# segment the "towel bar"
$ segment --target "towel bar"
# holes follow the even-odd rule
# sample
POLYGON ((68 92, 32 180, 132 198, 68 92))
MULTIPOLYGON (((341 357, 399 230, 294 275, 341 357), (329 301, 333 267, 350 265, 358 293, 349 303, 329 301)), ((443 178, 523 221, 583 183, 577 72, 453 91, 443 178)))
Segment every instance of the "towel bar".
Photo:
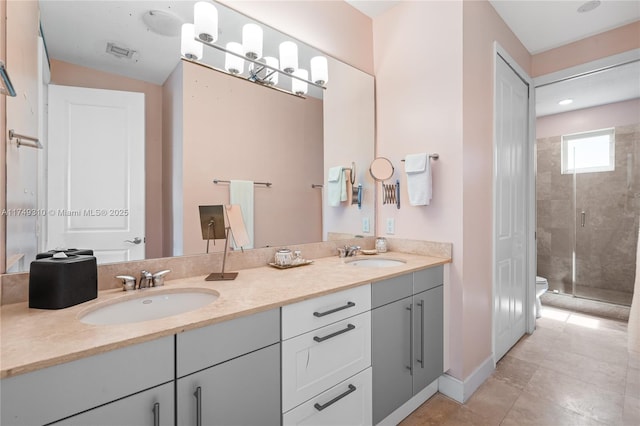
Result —
MULTIPOLYGON (((430 159, 437 160, 439 159, 439 154, 435 153, 434 154, 430 154, 429 157, 430 159)), ((405 159, 402 159, 401 162, 405 162, 405 159)))
POLYGON ((8 133, 9 133, 9 142, 16 138, 16 143, 17 147, 24 146, 39 149, 43 149, 43 146, 38 139, 29 136, 18 134, 11 128, 8 133), (29 142, 23 142, 27 140, 29 142))
MULTIPOLYGON (((254 182, 254 185, 263 185, 269 187, 271 187, 273 183, 269 182, 254 182)), ((213 182, 214 184, 223 183, 231 183, 229 182, 231 181, 227 180, 214 179, 213 182)))

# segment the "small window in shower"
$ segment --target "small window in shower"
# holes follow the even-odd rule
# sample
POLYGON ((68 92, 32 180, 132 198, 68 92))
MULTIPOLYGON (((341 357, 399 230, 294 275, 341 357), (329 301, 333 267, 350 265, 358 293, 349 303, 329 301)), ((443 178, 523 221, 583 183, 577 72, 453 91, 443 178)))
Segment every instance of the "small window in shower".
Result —
POLYGON ((562 136, 562 174, 567 174, 578 173, 585 173, 611 171, 615 170, 615 137, 614 128, 606 129, 562 136))

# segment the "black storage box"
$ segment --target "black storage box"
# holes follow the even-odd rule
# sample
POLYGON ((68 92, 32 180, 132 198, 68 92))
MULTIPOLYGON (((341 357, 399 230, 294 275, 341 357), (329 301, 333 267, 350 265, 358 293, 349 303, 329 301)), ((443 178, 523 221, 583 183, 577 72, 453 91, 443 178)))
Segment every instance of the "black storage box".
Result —
POLYGON ((64 252, 67 256, 74 255, 88 255, 93 256, 93 249, 84 249, 70 248, 68 249, 61 249, 46 251, 48 252, 39 253, 36 255, 36 259, 39 259, 51 257, 55 254, 60 252, 64 252))
POLYGON ((31 262, 29 280, 29 307, 43 309, 60 309, 76 305, 97 298, 97 264, 95 256, 85 255, 76 255, 72 254, 65 258, 47 257, 42 257, 31 262))

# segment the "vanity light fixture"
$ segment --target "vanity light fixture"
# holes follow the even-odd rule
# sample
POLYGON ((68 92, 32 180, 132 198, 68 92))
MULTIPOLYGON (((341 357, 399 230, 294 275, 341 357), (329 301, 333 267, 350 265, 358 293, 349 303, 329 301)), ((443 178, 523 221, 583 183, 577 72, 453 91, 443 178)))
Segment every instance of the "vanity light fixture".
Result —
POLYGON ((322 56, 315 56, 310 60, 312 80, 317 84, 324 86, 328 80, 328 65, 326 57, 322 56))
POLYGON ((298 67, 298 50, 297 46, 294 42, 286 41, 279 44, 280 64, 281 68, 285 73, 292 74, 298 67))
MULTIPOLYGON (((284 72, 291 80, 292 92, 300 96, 308 93, 309 84, 324 89, 328 78, 328 69, 326 57, 320 56, 312 57, 310 65, 312 80, 310 80, 308 69, 298 71, 298 45, 292 41, 284 41, 278 45, 279 59, 274 56, 263 56, 264 31, 262 27, 255 23, 247 23, 242 28, 242 44, 235 42, 228 42, 224 46, 216 44, 219 31, 218 24, 219 17, 217 8, 212 2, 200 1, 194 5, 194 24, 184 24, 182 28, 182 36, 181 53, 187 59, 198 62, 203 56, 203 44, 212 47, 225 53, 225 62, 224 67, 227 72, 233 75, 239 76, 244 73, 244 64, 246 60, 249 64, 248 73, 244 78, 267 86, 276 86, 279 81, 279 74, 284 72)), ((283 89, 276 87, 279 91, 283 89)))
POLYGON ((201 40, 212 43, 217 41, 218 37, 218 11, 212 3, 202 1, 196 3, 194 6, 194 15, 195 35, 201 40))
POLYGON ((195 28, 194 24, 186 23, 182 25, 181 34, 181 54, 188 59, 193 60, 200 60, 203 56, 203 45, 195 40, 195 28))
POLYGON ((243 52, 243 47, 240 43, 234 42, 229 42, 226 46, 227 52, 225 56, 225 68, 229 73, 234 74, 239 74, 243 73, 244 69, 244 61, 241 56, 243 52))
POLYGON ((263 39, 263 29, 256 24, 250 23, 243 26, 242 35, 242 43, 245 56, 250 59, 258 59, 262 57, 263 39))
POLYGON ((308 74, 309 74, 307 70, 300 68, 292 72, 294 76, 299 77, 299 79, 292 79, 292 90, 295 94, 300 96, 306 94, 308 91, 308 83, 305 81, 309 79, 308 74))

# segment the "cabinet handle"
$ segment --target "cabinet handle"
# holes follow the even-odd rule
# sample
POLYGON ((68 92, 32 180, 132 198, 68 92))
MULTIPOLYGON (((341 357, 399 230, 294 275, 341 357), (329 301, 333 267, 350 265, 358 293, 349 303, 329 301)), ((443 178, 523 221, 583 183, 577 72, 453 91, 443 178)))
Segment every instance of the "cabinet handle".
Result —
POLYGON ((322 317, 342 310, 347 309, 356 305, 354 302, 349 302, 345 305, 328 311, 322 312, 315 312, 312 314, 316 317, 322 317))
POLYGON ((352 324, 348 324, 346 328, 333 333, 326 336, 320 337, 316 336, 312 339, 317 342, 322 342, 329 339, 354 329, 356 328, 356 326, 352 324))
POLYGON ((156 402, 153 407, 153 411, 154 421, 154 426, 159 426, 160 424, 160 404, 157 402, 156 402))
POLYGON ((199 385, 193 395, 196 399, 196 426, 201 426, 202 424, 202 398, 201 396, 202 390, 200 386, 199 385))
POLYGON ((356 390, 355 386, 349 383, 348 390, 341 394, 337 396, 328 402, 324 404, 315 403, 314 406, 318 411, 321 411, 327 408, 356 390))
POLYGON ((409 322, 410 326, 409 335, 410 348, 409 359, 409 365, 405 367, 409 370, 411 375, 413 375, 413 319, 412 304, 405 308, 409 311, 409 322))
POLYGON ((418 304, 420 308, 420 316, 421 320, 420 324, 421 330, 421 353, 420 358, 418 361, 420 364, 422 369, 424 369, 424 344, 425 346, 424 329, 425 325, 424 320, 424 300, 420 300, 418 304))

